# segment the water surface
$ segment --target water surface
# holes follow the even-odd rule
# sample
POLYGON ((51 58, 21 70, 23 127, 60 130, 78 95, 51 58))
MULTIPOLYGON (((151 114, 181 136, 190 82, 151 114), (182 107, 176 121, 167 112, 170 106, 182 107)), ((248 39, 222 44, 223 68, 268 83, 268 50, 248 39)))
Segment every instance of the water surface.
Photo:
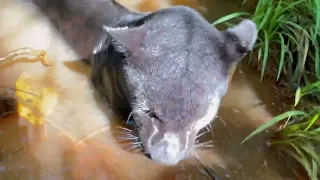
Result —
MULTIPOLYGON (((47 50, 51 59, 55 61, 52 68, 43 67, 40 63, 26 64, 22 63, 0 70, 0 85, 12 87, 22 71, 34 77, 39 77, 38 84, 48 82, 49 76, 58 93, 58 102, 54 109, 54 113, 46 118, 46 123, 40 127, 31 124, 26 120, 19 117, 15 114, 0 119, 0 179, 28 179, 32 180, 75 179, 135 179, 210 179, 203 171, 199 170, 196 161, 189 159, 175 167, 166 167, 158 165, 141 155, 127 152, 116 143, 110 129, 119 122, 109 109, 95 100, 94 94, 87 80, 88 68, 70 63, 66 66, 66 62, 78 59, 78 57, 60 36, 54 30, 49 22, 33 7, 27 7, 12 1, 2 1, 3 5, 0 9, 0 55, 4 56, 9 51, 21 47, 30 47, 47 50)), ((213 133, 208 135, 203 139, 215 141, 212 149, 199 150, 198 154, 203 162, 214 169, 221 179, 248 180, 272 180, 294 179, 290 170, 280 165, 284 160, 279 153, 267 148, 265 139, 268 137, 268 133, 263 134, 244 144, 240 143, 252 130, 272 117, 277 112, 276 103, 276 94, 272 86, 272 82, 264 81, 262 86, 259 80, 259 74, 242 62, 237 69, 234 76, 227 94, 222 103, 217 119, 212 123, 213 133)), ((167 7, 171 4, 182 4, 197 8, 210 22, 229 13, 237 11, 241 2, 236 3, 231 0, 206 0, 198 1, 194 0, 166 1, 147 1, 139 5, 123 0, 122 2, 131 8, 146 11, 167 7)))

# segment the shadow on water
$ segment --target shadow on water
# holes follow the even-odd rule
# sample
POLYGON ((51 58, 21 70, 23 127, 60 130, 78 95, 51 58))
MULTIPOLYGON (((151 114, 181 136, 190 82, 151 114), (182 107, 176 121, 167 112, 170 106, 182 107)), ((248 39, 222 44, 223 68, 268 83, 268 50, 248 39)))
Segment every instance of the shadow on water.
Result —
MULTIPOLYGON (((23 7, 17 7, 9 2, 6 10, 0 8, 0 33, 4 32, 11 28, 16 30, 9 33, 8 37, 0 36, 0 56, 20 46, 29 46, 48 50, 49 56, 57 61, 51 73, 52 78, 56 80, 60 97, 55 112, 41 127, 32 125, 15 114, 0 118, 0 179, 30 179, 35 180, 46 179, 57 179, 61 180, 74 179, 153 179, 210 179, 192 158, 175 167, 166 167, 155 164, 141 155, 127 152, 120 147, 111 136, 110 128, 118 124, 119 120, 112 115, 105 117, 105 108, 95 101, 92 91, 87 81, 87 70, 76 65, 65 61, 65 59, 78 59, 66 43, 58 39, 62 38, 52 31, 52 27, 34 13, 24 14, 28 10, 22 12, 23 7), (23 30, 18 30, 14 28, 25 21, 33 21, 23 30), (11 17, 10 21, 1 17, 11 17)), ((213 133, 205 135, 204 140, 213 140, 215 145, 213 149, 199 150, 198 154, 203 163, 215 170, 221 179, 249 180, 294 179, 290 170, 278 165, 285 160, 280 153, 268 148, 265 140, 270 134, 265 132, 242 145, 241 142, 253 129, 270 119, 277 112, 276 103, 276 94, 272 87, 272 82, 264 81, 262 85, 259 81, 259 74, 250 68, 245 63, 241 63, 235 73, 227 94, 223 101, 216 120, 212 123, 213 133)), ((175 0, 170 3, 188 5, 199 10, 210 22, 222 16, 239 10, 240 1, 236 3, 231 0, 198 0, 175 0)), ((44 69, 37 63, 30 65, 16 65, 0 72, 0 85, 14 87, 14 83, 22 71, 33 72, 37 71, 36 75, 42 75, 44 69)), ((134 9, 148 11, 169 6, 169 1, 148 0, 138 6, 133 6, 130 1, 118 0, 134 9)), ((251 8, 249 4, 241 8, 251 8)))

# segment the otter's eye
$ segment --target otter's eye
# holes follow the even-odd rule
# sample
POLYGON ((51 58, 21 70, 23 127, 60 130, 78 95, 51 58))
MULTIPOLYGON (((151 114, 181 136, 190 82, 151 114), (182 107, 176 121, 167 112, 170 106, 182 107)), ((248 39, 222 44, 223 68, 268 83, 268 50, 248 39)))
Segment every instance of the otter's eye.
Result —
POLYGON ((135 121, 134 122, 133 118, 129 118, 126 123, 128 125, 132 127, 136 127, 137 125, 135 121))
POLYGON ((239 53, 244 55, 247 54, 248 50, 247 48, 243 46, 239 46, 237 49, 237 50, 239 53))
POLYGON ((162 123, 164 122, 155 114, 156 113, 150 110, 148 110, 144 113, 148 114, 148 116, 157 120, 162 123))

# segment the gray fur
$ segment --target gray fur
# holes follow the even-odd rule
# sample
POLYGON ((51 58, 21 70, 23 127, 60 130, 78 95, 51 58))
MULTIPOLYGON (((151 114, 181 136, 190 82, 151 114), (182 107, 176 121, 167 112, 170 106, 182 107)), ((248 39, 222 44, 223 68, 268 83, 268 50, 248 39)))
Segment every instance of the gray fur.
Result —
POLYGON ((194 128, 196 123, 200 124, 202 128, 209 124, 216 114, 220 102, 228 89, 228 77, 231 66, 242 58, 252 49, 257 37, 256 25, 248 19, 233 28, 222 32, 213 27, 197 12, 185 6, 176 6, 142 15, 140 17, 120 22, 119 29, 104 26, 105 33, 102 37, 102 41, 96 46, 92 63, 93 69, 92 80, 99 91, 107 98, 110 105, 117 113, 125 118, 131 111, 138 127, 138 134, 144 146, 146 153, 150 153, 152 159, 163 164, 174 165, 190 155, 199 129, 194 128), (168 135, 170 137, 177 137, 180 144, 178 148, 173 144, 177 140, 163 138, 168 135), (209 114, 208 109, 213 113, 205 118, 211 118, 203 122, 203 117, 209 114), (111 83, 104 81, 108 76, 113 82, 111 83), (182 153, 173 155, 174 150, 182 153))

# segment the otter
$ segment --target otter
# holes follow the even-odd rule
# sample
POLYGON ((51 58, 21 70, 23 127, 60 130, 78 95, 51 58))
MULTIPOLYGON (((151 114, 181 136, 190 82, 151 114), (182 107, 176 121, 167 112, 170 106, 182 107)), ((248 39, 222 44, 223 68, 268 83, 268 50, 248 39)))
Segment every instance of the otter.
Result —
POLYGON ((141 142, 145 154, 154 161, 165 165, 172 166, 177 164, 191 155, 194 150, 197 134, 214 120, 222 99, 227 92, 229 73, 233 65, 237 63, 251 51, 257 39, 257 28, 253 21, 246 19, 235 26, 224 31, 220 31, 214 27, 195 10, 186 6, 176 6, 145 13, 134 12, 127 9, 113 0, 95 1, 78 1, 64 0, 57 4, 49 6, 41 1, 43 9, 50 13, 55 12, 50 17, 57 20, 56 24, 67 37, 80 55, 88 56, 86 63, 91 66, 91 80, 93 85, 113 110, 125 120, 130 116, 133 120, 136 134, 141 142), (68 18, 77 16, 86 17, 87 22, 76 26, 86 31, 74 30, 79 33, 67 34, 60 21, 68 22, 68 18), (86 46, 80 45, 76 41, 71 42, 77 36, 81 36, 86 46), (83 31, 91 35, 86 36, 83 31), (83 25, 89 23, 90 27, 83 25), (61 16, 64 12, 67 16, 61 16), (87 52, 88 48, 92 52, 87 52))
POLYGON ((213 27, 198 13, 192 9, 184 6, 175 6, 146 14, 139 18, 124 22, 116 28, 104 26, 105 35, 93 51, 94 55, 91 61, 92 67, 92 80, 101 95, 105 96, 112 109, 124 118, 131 116, 136 125, 136 133, 142 144, 144 152, 153 160, 166 165, 174 165, 187 157, 193 151, 196 138, 200 130, 209 125, 216 115, 221 101, 227 90, 230 68, 251 50, 256 40, 256 25, 251 20, 244 20, 236 26, 225 31, 221 32, 213 27))

